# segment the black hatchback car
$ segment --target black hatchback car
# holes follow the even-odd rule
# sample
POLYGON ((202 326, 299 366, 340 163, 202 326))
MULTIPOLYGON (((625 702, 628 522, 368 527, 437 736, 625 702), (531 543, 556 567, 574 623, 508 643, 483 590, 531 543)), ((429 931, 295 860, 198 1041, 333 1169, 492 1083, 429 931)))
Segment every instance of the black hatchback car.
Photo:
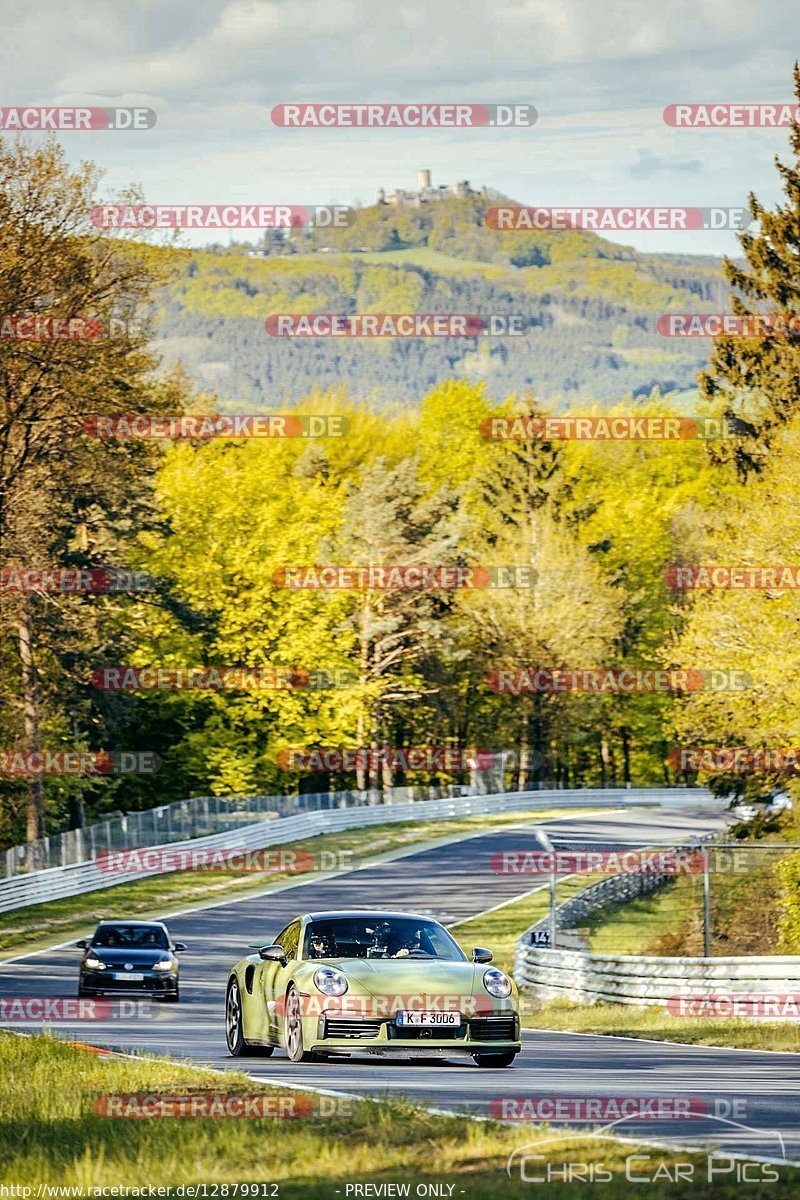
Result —
POLYGON ((108 920, 100 922, 91 940, 80 940, 76 945, 85 951, 79 970, 78 996, 91 996, 110 994, 148 994, 174 1002, 179 1001, 179 966, 177 954, 186 949, 185 943, 173 942, 166 926, 160 922, 108 920))

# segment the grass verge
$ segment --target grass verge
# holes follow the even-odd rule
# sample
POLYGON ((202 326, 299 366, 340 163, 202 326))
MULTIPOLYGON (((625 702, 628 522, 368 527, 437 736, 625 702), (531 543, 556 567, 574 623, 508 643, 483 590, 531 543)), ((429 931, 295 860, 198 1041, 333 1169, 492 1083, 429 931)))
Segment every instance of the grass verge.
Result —
POLYGON ((745 1049, 800 1052, 800 1026, 790 1021, 769 1021, 718 1017, 678 1017, 656 1007, 637 1007, 607 1003, 583 1005, 558 1001, 544 1006, 524 1018, 525 1027, 560 1031, 592 1033, 659 1040, 698 1045, 729 1047, 745 1049))
MULTIPOLYGON (((530 1195, 530 1184, 506 1175, 507 1156, 524 1146, 545 1156, 534 1165, 543 1174, 549 1162, 562 1175, 548 1185, 548 1196, 556 1200, 575 1196, 575 1184, 562 1182, 564 1162, 601 1163, 610 1180, 592 1188, 592 1196, 615 1199, 631 1193, 625 1174, 625 1159, 635 1153, 650 1153, 650 1161, 637 1160, 636 1169, 661 1176, 647 1187, 651 1200, 686 1195, 686 1184, 668 1181, 676 1163, 693 1164, 692 1196, 727 1198, 738 1195, 735 1174, 708 1184, 706 1157, 592 1139, 580 1131, 565 1136, 562 1130, 431 1115, 404 1100, 356 1101, 342 1111, 327 1108, 297 1119, 250 1117, 238 1120, 193 1118, 129 1119, 97 1115, 97 1097, 116 1093, 178 1096, 202 1093, 279 1095, 234 1071, 222 1075, 161 1061, 102 1058, 46 1036, 24 1037, 0 1034, 0 1073, 5 1081, 0 1098, 0 1183, 41 1187, 88 1189, 114 1186, 176 1188, 190 1184, 270 1183, 278 1186, 259 1193, 285 1200, 322 1200, 346 1196, 348 1183, 374 1186, 360 1195, 394 1194, 374 1185, 400 1182, 414 1195, 420 1184, 438 1184, 433 1195, 495 1200, 530 1195)), ((781 1167, 772 1169, 777 1181, 747 1184, 751 1200, 798 1194, 800 1170, 781 1167)), ((208 1189, 207 1196, 226 1194, 208 1189)))

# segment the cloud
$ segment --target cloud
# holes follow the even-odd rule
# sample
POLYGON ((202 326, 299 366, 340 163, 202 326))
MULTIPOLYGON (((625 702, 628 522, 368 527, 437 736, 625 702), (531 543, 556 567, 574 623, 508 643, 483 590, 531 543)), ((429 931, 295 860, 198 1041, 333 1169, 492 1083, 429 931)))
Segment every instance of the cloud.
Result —
MULTIPOLYGON (((638 0, 603 5, 594 0, 462 0, 406 0, 397 7, 371 0, 128 0, 76 0, 55 7, 50 0, 31 0, 5 23, 0 59, 5 104, 138 103, 157 110, 156 129, 134 133, 76 134, 64 140, 72 161, 91 156, 107 169, 112 188, 139 179, 150 199, 311 203, 373 198, 378 187, 412 186, 418 166, 431 167, 438 182, 462 178, 491 185, 526 203, 737 203, 750 188, 768 196, 776 181, 771 157, 786 148, 786 131, 691 131, 665 128, 660 113, 670 102, 789 100, 792 58, 785 34, 800 0, 760 9, 748 0, 702 0, 665 7, 638 0), (269 121, 272 105, 290 101, 439 101, 533 103, 540 113, 538 125, 528 130, 279 130, 269 121)), ((720 234, 690 248, 712 253, 732 250, 720 234)))
POLYGON ((675 157, 655 155, 645 148, 639 148, 637 161, 629 167, 628 174, 635 178, 648 178, 660 173, 668 173, 678 172, 686 174, 698 174, 702 172, 704 165, 701 159, 683 159, 675 157))

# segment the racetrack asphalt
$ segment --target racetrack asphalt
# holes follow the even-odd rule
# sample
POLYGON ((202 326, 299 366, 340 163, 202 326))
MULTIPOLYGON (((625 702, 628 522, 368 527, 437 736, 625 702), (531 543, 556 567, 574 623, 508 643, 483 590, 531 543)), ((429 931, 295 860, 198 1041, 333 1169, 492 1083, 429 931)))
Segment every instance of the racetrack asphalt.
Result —
MULTIPOLYGON (((222 1070, 234 1067, 263 1082, 319 1089, 344 1096, 404 1095, 431 1108, 487 1116, 503 1098, 669 1097, 704 1104, 709 1116, 695 1119, 627 1121, 607 1132, 671 1145, 713 1144, 740 1154, 800 1162, 800 1055, 734 1050, 604 1036, 526 1030, 522 1050, 511 1070, 481 1070, 471 1060, 445 1059, 431 1064, 363 1055, 293 1066, 279 1050, 270 1058, 231 1059, 225 1046, 223 1012, 228 970, 254 940, 269 941, 296 913, 341 908, 382 908, 430 914, 450 926, 526 893, 538 884, 532 875, 497 874, 489 860, 500 851, 542 849, 535 823, 522 818, 519 824, 392 859, 327 879, 293 884, 277 892, 214 904, 169 918, 171 934, 190 948, 182 957, 180 1006, 152 1004, 150 1014, 84 1022, 63 1022, 52 1028, 62 1036, 119 1051, 165 1055, 222 1070)), ((704 810, 664 808, 581 814, 540 823, 557 849, 590 845, 594 850, 673 843, 726 827, 724 818, 704 810)), ((74 996, 80 953, 73 944, 0 962, 0 997, 74 996)), ((3 1022, 4 1028, 33 1031, 40 1025, 3 1022)), ((567 1136, 570 1127, 555 1125, 553 1138, 567 1136)), ((525 1143, 525 1125, 520 1125, 520 1146, 525 1143)))

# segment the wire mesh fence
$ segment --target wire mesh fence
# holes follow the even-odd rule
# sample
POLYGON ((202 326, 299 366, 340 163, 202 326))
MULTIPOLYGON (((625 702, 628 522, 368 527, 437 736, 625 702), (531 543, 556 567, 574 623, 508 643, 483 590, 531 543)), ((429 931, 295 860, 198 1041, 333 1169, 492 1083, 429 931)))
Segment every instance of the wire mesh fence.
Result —
POLYGON ((785 842, 748 842, 715 840, 682 847, 618 847, 612 852, 582 848, 581 857, 564 850, 554 862, 559 869, 546 872, 550 859, 540 864, 545 874, 538 906, 539 918, 529 932, 531 946, 587 950, 594 954, 673 957, 760 956, 800 952, 800 844, 785 842))
POLYGON ((451 786, 438 788, 409 786, 384 790, 380 792, 348 791, 271 796, 222 797, 216 796, 186 799, 172 804, 120 815, 82 828, 60 832, 28 844, 14 847, 0 853, 0 878, 9 878, 22 872, 69 865, 91 860, 104 852, 139 849, 149 846, 168 844, 230 831, 262 821, 276 819, 308 811, 343 808, 367 804, 392 804, 439 795, 446 797, 469 789, 451 786))

